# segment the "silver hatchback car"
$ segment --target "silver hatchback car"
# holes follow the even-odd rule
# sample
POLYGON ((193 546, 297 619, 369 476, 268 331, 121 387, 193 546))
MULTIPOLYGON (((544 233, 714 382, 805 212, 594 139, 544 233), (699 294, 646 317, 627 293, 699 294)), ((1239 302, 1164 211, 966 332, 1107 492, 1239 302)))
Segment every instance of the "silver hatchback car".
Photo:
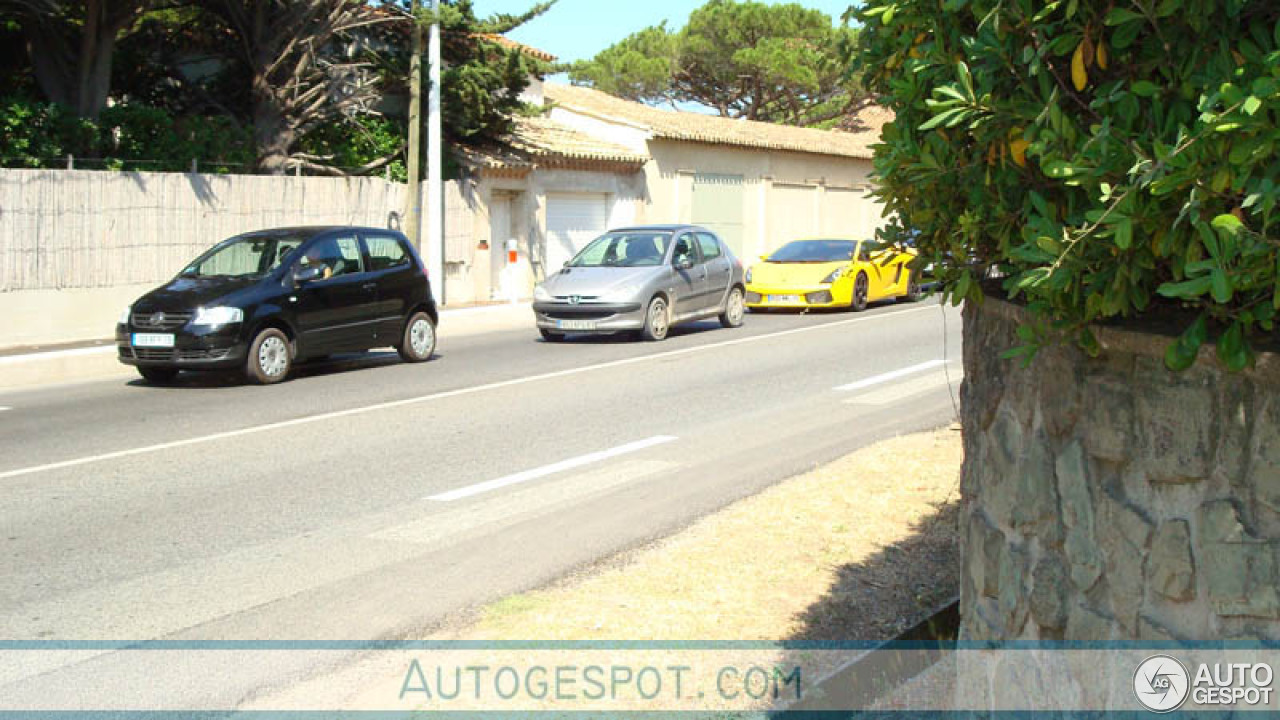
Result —
POLYGON ((724 327, 741 327, 744 317, 744 268, 721 239, 707 228, 689 225, 655 225, 614 229, 591 242, 561 269, 535 288, 533 307, 540 332, 547 341, 559 341, 568 333, 607 333, 634 332, 648 340, 664 340, 671 326, 717 316, 724 327))

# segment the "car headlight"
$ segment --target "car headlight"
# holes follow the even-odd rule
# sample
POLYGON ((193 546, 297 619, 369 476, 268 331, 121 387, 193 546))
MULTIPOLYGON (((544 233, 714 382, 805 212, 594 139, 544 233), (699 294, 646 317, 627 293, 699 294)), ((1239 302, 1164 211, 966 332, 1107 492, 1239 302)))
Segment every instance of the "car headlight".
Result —
POLYGON ((126 306, 122 311, 119 316, 118 320, 118 324, 123 324, 127 325, 129 323, 131 314, 131 306, 126 306))
POLYGON ((538 301, 548 301, 552 300, 551 294, 540 284, 535 286, 534 291, 534 299, 538 301))
POLYGON ((843 272, 843 269, 834 271, 824 279, 822 280, 820 284, 832 284, 840 277, 843 272))
POLYGON ((240 308, 221 306, 209 308, 198 308, 191 324, 202 326, 216 326, 243 322, 243 312, 240 308))
POLYGON ((640 285, 629 285, 611 290, 601 294, 598 298, 599 301, 608 303, 617 302, 625 302, 633 299, 640 289, 640 285))
POLYGON ((750 283, 752 282, 753 268, 748 268, 745 273, 745 282, 750 283))

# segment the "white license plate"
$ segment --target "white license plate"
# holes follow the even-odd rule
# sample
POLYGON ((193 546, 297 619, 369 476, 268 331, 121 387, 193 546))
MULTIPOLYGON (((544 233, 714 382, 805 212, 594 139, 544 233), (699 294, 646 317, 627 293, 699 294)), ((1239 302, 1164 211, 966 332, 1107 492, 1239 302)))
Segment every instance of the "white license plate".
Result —
POLYGON ((595 330, 597 326, 596 322, 587 320, 560 320, 556 322, 559 329, 568 330, 595 330))
POLYGON ((132 345, 135 347, 158 348, 170 348, 174 347, 175 341, 175 334, 135 333, 132 339, 132 345))
POLYGON ((770 302, 783 303, 798 303, 802 301, 799 295, 771 295, 767 297, 770 302))

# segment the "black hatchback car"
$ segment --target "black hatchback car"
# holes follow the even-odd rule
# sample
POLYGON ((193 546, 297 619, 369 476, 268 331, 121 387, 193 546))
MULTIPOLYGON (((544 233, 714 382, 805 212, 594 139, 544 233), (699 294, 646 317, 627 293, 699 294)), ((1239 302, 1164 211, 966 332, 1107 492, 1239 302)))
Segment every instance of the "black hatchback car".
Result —
POLYGON ((194 260, 172 281, 140 298, 122 313, 115 331, 120 361, 136 367, 145 380, 160 383, 172 380, 180 370, 243 369, 251 380, 267 385, 285 379, 295 361, 392 345, 408 363, 429 360, 435 348, 438 314, 424 265, 403 234, 389 230, 353 227, 311 227, 265 230, 229 238, 194 260))

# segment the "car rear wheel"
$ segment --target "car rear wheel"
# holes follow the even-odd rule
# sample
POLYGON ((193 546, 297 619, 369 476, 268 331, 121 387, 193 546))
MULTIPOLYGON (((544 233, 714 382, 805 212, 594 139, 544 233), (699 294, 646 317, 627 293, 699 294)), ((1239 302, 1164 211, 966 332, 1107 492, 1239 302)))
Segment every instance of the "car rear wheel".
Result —
POLYGON ((908 280, 908 286, 905 298, 908 302, 915 302, 921 299, 923 292, 919 279, 919 275, 917 271, 911 271, 908 280))
POLYGON ((434 351, 436 344, 436 336, 435 327, 428 315, 423 312, 417 312, 411 316, 406 324, 400 344, 396 348, 403 361, 410 363, 419 363, 429 360, 434 351))
POLYGON ((866 309, 868 303, 869 281, 865 273, 860 272, 856 278, 849 308, 855 312, 860 312, 866 309))
POLYGON ((247 361, 246 373, 249 379, 260 384, 272 384, 280 382, 288 375, 292 364, 292 348, 288 337, 277 328, 267 328, 260 332, 251 344, 247 361))
POLYGON ((740 288, 735 287, 730 289, 724 312, 720 314, 719 319, 722 326, 726 328, 737 328, 743 325, 745 311, 744 296, 740 288))
POLYGON ((141 377, 148 382, 154 384, 167 384, 173 381, 177 377, 179 370, 172 368, 148 367, 138 367, 137 370, 141 377))
POLYGON ((563 341, 565 337, 563 333, 556 332, 543 328, 538 328, 543 339, 547 342, 559 342, 563 341))
POLYGON ((654 297, 649 304, 646 314, 644 327, 642 331, 642 338, 649 341, 660 341, 666 338, 669 328, 668 308, 665 299, 661 297, 654 297))

